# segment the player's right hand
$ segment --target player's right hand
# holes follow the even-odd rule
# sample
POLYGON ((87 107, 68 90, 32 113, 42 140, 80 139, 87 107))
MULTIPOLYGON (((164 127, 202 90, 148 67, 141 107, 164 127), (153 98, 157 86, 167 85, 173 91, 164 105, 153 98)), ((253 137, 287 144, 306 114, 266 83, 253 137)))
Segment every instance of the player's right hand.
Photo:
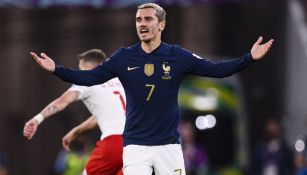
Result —
POLYGON ((36 53, 32 52, 30 52, 30 53, 36 62, 43 68, 48 71, 53 72, 55 71, 55 62, 49 57, 44 53, 41 53, 41 57, 39 57, 36 53))
POLYGON ((33 118, 27 122, 24 127, 23 134, 28 140, 32 139, 32 138, 36 132, 37 131, 38 123, 36 119, 33 118))

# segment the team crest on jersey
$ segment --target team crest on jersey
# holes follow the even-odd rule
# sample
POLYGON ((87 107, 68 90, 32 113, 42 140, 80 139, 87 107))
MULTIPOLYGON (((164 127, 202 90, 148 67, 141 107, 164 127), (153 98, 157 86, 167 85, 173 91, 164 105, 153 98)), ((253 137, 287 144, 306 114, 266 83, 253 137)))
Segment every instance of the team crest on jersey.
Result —
POLYGON ((144 71, 145 75, 149 76, 153 75, 154 71, 154 64, 145 64, 144 69, 144 71))
POLYGON ((167 80, 171 79, 171 76, 169 75, 171 70, 171 68, 168 64, 168 62, 164 62, 162 66, 164 72, 164 76, 163 74, 162 79, 167 80))

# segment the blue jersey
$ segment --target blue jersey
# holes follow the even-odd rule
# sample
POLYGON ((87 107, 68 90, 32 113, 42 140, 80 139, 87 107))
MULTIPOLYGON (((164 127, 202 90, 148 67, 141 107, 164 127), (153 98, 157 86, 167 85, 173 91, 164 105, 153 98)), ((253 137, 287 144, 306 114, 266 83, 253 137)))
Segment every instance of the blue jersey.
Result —
POLYGON ((112 78, 118 77, 122 83, 126 94, 126 122, 123 135, 124 139, 124 145, 134 144, 139 145, 162 145, 166 144, 179 143, 179 135, 177 128, 179 120, 178 95, 179 87, 184 75, 189 74, 211 77, 217 77, 219 78, 229 76, 249 66, 253 61, 250 53, 236 59, 215 63, 203 59, 189 51, 184 49, 177 45, 169 45, 165 43, 161 43, 159 47, 150 53, 146 53, 139 44, 117 50, 106 62, 91 70, 82 71, 69 69, 61 66, 56 66, 54 74, 66 81, 76 84, 89 86, 103 83, 112 78))

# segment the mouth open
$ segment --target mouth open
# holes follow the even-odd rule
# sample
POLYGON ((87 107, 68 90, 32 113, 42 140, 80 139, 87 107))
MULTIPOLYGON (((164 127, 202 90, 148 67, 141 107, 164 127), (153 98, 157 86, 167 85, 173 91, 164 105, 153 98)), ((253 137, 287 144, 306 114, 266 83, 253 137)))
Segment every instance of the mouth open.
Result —
POLYGON ((143 34, 149 33, 149 30, 147 29, 142 29, 141 28, 140 33, 143 34))

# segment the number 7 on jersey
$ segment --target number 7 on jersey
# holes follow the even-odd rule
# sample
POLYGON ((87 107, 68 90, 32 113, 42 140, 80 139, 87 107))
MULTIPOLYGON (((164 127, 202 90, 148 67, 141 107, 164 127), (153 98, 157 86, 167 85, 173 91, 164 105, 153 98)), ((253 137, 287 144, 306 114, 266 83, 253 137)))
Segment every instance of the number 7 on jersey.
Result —
POLYGON ((145 84, 145 87, 150 87, 150 89, 148 95, 146 99, 146 101, 149 101, 155 88, 155 85, 153 84, 145 84))

